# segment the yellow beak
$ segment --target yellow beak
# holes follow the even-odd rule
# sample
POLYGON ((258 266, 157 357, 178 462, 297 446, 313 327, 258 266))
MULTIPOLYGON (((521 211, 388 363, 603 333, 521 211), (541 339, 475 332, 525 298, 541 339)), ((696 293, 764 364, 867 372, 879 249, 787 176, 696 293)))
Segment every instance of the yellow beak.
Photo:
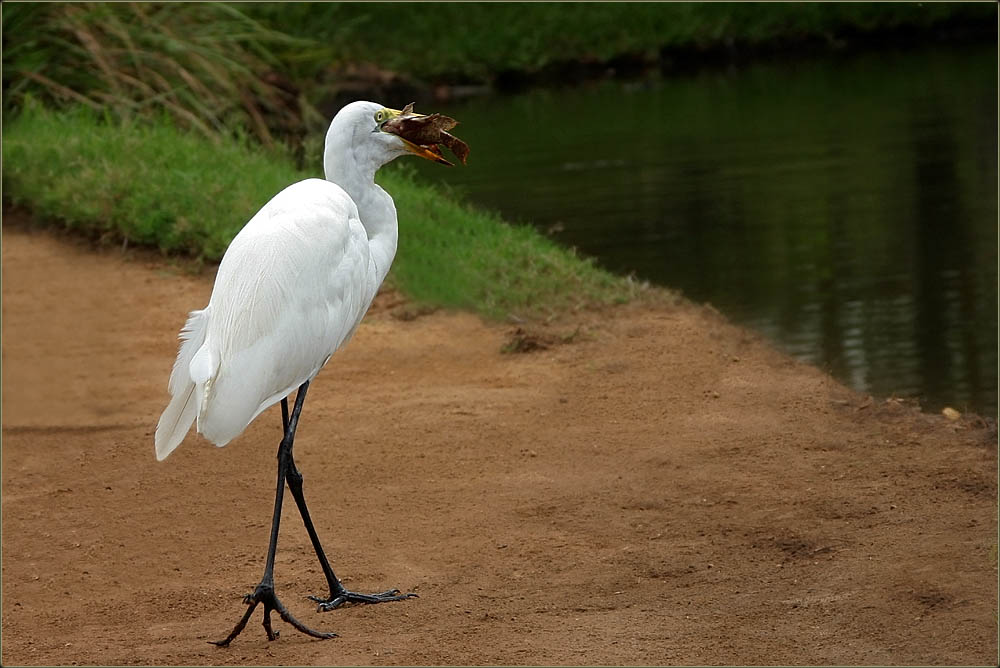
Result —
POLYGON ((406 150, 422 158, 453 167, 453 163, 444 158, 437 145, 423 146, 417 145, 412 143, 407 140, 403 139, 406 150))

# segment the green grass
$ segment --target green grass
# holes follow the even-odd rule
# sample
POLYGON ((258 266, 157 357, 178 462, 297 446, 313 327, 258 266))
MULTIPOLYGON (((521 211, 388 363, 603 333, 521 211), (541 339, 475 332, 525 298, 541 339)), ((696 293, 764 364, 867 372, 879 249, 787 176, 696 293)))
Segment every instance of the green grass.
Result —
POLYGON ((992 3, 442 3, 39 3, 7 2, 0 14, 3 26, 3 112, 16 111, 29 94, 50 106, 83 104, 125 119, 168 112, 178 123, 213 138, 241 127, 265 144, 296 142, 321 131, 327 120, 313 106, 338 91, 337 66, 367 62, 411 80, 492 83, 504 72, 537 73, 550 65, 578 62, 605 63, 620 57, 658 63, 662 51, 786 45, 799 42, 838 44, 846 37, 900 30, 917 42, 944 25, 996 28, 996 10, 992 3))
POLYGON ((220 3, 6 3, 2 12, 4 112, 19 108, 27 95, 50 104, 81 104, 109 112, 122 119, 169 113, 180 123, 213 138, 238 126, 251 131, 265 144, 273 143, 272 128, 284 134, 302 134, 302 123, 310 109, 308 103, 282 84, 277 74, 287 67, 272 51, 283 48, 285 53, 307 54, 310 40, 298 40, 266 27, 245 14, 244 5, 220 3))
POLYGON ((231 239, 253 213, 281 188, 302 177, 286 159, 263 152, 246 141, 227 140, 211 143, 199 136, 175 129, 170 121, 117 123, 82 108, 56 113, 31 105, 3 128, 3 196, 42 217, 61 220, 69 228, 211 260, 220 258, 231 239))
MULTIPOLYGON (((286 154, 254 148, 247 140, 223 139, 215 144, 175 127, 167 116, 150 123, 112 121, 84 108, 58 113, 29 102, 21 114, 7 121, 3 129, 3 191, 5 200, 21 205, 40 218, 92 235, 118 239, 211 261, 220 259, 232 237, 269 198, 293 181, 322 175, 321 169, 298 171, 286 154)), ((627 279, 613 276, 544 238, 531 228, 509 225, 497 217, 453 200, 439 190, 417 182, 408 170, 388 168, 379 174, 379 182, 394 196, 400 219, 400 248, 390 277, 394 285, 417 302, 472 310, 488 317, 538 317, 586 306, 622 302, 637 296, 642 288, 627 279)))
POLYGON ((320 63, 369 61, 387 69, 418 78, 487 81, 503 70, 536 71, 550 64, 577 60, 604 62, 625 54, 655 61, 661 49, 707 49, 737 45, 754 47, 808 40, 835 44, 841 37, 890 30, 921 31, 950 22, 996 24, 996 10, 992 3, 700 3, 696 2, 664 3, 462 3, 316 3, 289 5, 262 3, 248 6, 247 12, 272 28, 317 43, 315 55, 326 55, 320 63))
POLYGON ((531 227, 508 224, 497 215, 479 210, 456 201, 435 188, 415 181, 410 170, 389 167, 379 175, 378 181, 395 198, 400 220, 400 247, 392 272, 393 279, 404 292, 419 301, 472 310, 494 318, 513 313, 520 316, 555 314, 592 305, 625 302, 637 296, 641 288, 630 280, 612 275, 544 237, 531 227))

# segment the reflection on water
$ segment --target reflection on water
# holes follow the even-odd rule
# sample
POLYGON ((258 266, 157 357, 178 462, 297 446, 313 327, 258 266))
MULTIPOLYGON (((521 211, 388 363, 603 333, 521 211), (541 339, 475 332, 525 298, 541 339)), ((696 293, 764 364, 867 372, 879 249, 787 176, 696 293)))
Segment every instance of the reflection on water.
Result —
POLYGON ((679 290, 694 300, 710 302, 732 319, 760 331, 794 355, 823 367, 851 386, 875 394, 919 397, 926 408, 953 407, 997 415, 997 126, 996 45, 866 55, 847 59, 769 64, 666 80, 602 83, 580 89, 535 91, 517 96, 475 100, 438 109, 461 120, 460 134, 473 148, 469 167, 446 172, 419 168, 425 178, 447 181, 472 201, 538 227, 616 272, 628 272, 679 290))

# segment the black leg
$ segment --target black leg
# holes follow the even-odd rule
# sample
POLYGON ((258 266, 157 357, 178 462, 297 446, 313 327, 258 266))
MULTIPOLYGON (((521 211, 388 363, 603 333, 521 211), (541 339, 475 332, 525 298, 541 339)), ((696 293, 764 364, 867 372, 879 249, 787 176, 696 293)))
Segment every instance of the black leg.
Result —
POLYGON ((348 591, 336 576, 324 552, 308 511, 302 490, 302 475, 295 466, 291 450, 289 448, 286 475, 289 489, 296 503, 330 589, 330 596, 326 599, 315 596, 308 597, 318 603, 318 611, 329 611, 347 603, 363 603, 370 604, 402 600, 417 597, 414 593, 401 594, 397 588, 374 594, 365 594, 348 591))
POLYGON ((282 398, 281 403, 282 420, 283 428, 283 435, 288 434, 289 418, 288 407, 287 398, 282 398))
POLYGON ((303 633, 318 638, 334 638, 337 634, 317 631, 306 626, 297 620, 280 601, 274 593, 273 571, 276 550, 284 488, 289 467, 295 431, 308 386, 307 381, 299 389, 291 416, 287 416, 287 403, 282 400, 283 420, 285 426, 284 435, 278 450, 278 471, 273 518, 267 557, 264 573, 254 592, 245 596, 243 601, 249 606, 246 612, 230 634, 223 640, 209 642, 223 647, 227 646, 242 632, 258 604, 263 604, 264 608, 263 626, 270 641, 278 638, 278 632, 272 631, 270 615, 272 610, 277 611, 282 619, 303 633))

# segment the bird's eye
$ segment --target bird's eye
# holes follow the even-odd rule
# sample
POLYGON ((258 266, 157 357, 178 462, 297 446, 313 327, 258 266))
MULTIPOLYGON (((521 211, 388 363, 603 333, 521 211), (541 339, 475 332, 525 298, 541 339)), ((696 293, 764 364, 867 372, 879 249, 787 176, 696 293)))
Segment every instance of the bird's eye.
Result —
POLYGON ((375 121, 380 124, 381 123, 386 119, 386 113, 382 110, 379 111, 375 113, 375 121))

